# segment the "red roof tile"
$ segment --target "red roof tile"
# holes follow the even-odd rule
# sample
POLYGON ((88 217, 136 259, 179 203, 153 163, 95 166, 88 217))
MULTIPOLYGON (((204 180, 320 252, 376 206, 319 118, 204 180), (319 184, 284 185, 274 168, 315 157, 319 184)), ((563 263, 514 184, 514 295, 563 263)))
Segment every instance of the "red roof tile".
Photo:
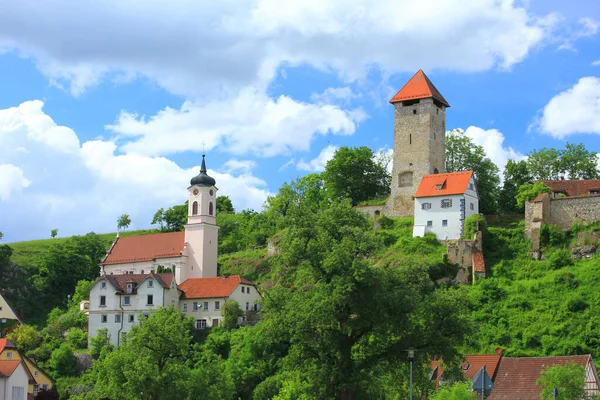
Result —
POLYGON ((591 191, 600 191, 600 180, 542 180, 543 183, 552 189, 553 192, 565 193, 568 197, 579 196, 589 196, 591 191))
POLYGON ((129 274, 107 275, 102 276, 98 278, 98 280, 105 279, 119 292, 125 292, 127 287, 127 283, 134 283, 136 287, 140 285, 144 280, 151 277, 157 280, 160 285, 165 288, 170 288, 174 277, 173 273, 163 273, 159 274, 129 274))
MULTIPOLYGON (((493 381, 495 375, 501 358, 501 354, 494 354, 492 355, 465 355, 464 357, 465 361, 460 364, 460 368, 467 379, 472 379, 485 364, 486 368, 486 372, 493 381)), ((438 378, 442 375, 443 369, 439 366, 437 377, 438 378)), ((433 361, 431 366, 433 370, 438 365, 438 361, 433 361)))
POLYGON ((422 197, 441 196, 459 194, 464 194, 468 187, 469 182, 472 176, 472 171, 466 171, 462 172, 427 175, 423 177, 415 194, 414 198, 422 197), (440 191, 436 189, 436 185, 443 185, 440 191))
POLYGON ((179 285, 180 290, 184 292, 183 297, 190 299, 220 297, 228 297, 237 287, 241 283, 254 286, 254 283, 236 275, 236 276, 201 278, 196 278, 188 279, 179 285))
POLYGON ((494 383, 495 388, 489 397, 490 400, 519 400, 540 399, 540 394, 542 389, 535 384, 543 370, 554 365, 564 365, 569 362, 573 362, 582 366, 585 368, 591 360, 591 355, 583 355, 580 356, 540 357, 522 358, 503 358, 500 362, 494 383))
POLYGON ((117 239, 106 258, 100 263, 101 265, 125 263, 129 263, 135 261, 149 261, 154 259, 180 256, 184 246, 184 232, 172 232, 168 233, 164 233, 145 235, 122 237, 117 239))
POLYGON ((477 251, 472 254, 473 263, 473 267, 475 272, 480 272, 484 273, 486 272, 484 259, 483 254, 481 251, 477 251))
POLYGON ((390 101, 390 103, 394 103, 403 101, 429 98, 433 98, 443 103, 446 107, 450 107, 449 103, 444 98, 438 90, 429 79, 422 70, 419 70, 398 92, 390 101))
POLYGON ((21 361, 22 360, 19 359, 15 360, 0 360, 0 376, 4 377, 8 377, 11 376, 21 362, 21 361))
POLYGON ((6 338, 0 338, 0 354, 5 348, 16 349, 18 348, 10 341, 6 338))

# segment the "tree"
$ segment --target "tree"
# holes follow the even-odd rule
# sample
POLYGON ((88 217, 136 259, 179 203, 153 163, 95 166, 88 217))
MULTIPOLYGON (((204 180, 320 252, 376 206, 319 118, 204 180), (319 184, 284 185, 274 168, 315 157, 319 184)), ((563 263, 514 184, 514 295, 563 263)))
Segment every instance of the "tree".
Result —
POLYGON ((552 393, 554 388, 558 389, 560 399, 581 400, 586 399, 585 386, 585 368, 578 364, 570 362, 564 366, 556 365, 548 368, 541 372, 540 377, 535 384, 543 388, 541 398, 545 400, 553 399, 552 393))
POLYGON ((564 173, 564 170, 561 164, 561 157, 560 152, 553 148, 541 148, 543 149, 533 151, 528 154, 527 165, 528 163, 528 168, 532 175, 536 180, 556 180, 560 178, 560 175, 564 173))
POLYGON ((470 382, 455 382, 455 383, 443 385, 430 396, 430 400, 472 400, 477 398, 476 394, 472 390, 470 382))
POLYGON ((235 211, 233 205, 229 196, 218 196, 216 199, 216 211, 218 216, 221 213, 234 213, 235 211))
POLYGON ((519 209, 524 209, 526 201, 531 201, 535 199, 539 194, 546 193, 552 193, 552 190, 546 185, 542 182, 536 182, 534 183, 525 183, 520 186, 517 191, 516 200, 516 204, 519 209))
POLYGON ((568 175, 570 179, 598 179, 600 172, 598 169, 598 154, 587 150, 582 143, 576 145, 571 143, 566 143, 566 149, 561 153, 561 161, 563 169, 568 175))
POLYGON ((8 340, 12 342, 19 348, 26 353, 34 349, 41 343, 42 337, 40 333, 33 326, 25 324, 20 324, 7 335, 8 340))
POLYGON ((333 199, 339 200, 345 198, 350 199, 352 204, 356 205, 362 201, 389 196, 390 191, 391 177, 387 170, 385 165, 378 164, 371 149, 365 146, 358 148, 342 147, 336 151, 332 159, 327 162, 325 169, 322 175, 328 195, 333 199))
POLYGON ((238 327, 238 321, 244 314, 243 310, 240 307, 238 302, 234 300, 226 300, 222 308, 221 313, 222 318, 221 325, 222 326, 227 329, 232 329, 238 327))
POLYGON ((0 240, 2 240, 3 236, 3 234, 0 230, 0 240))
POLYGON ((71 346, 71 348, 75 350, 79 349, 83 349, 87 348, 87 333, 79 328, 71 328, 68 332, 66 339, 67 343, 71 346))
POLYGON ((56 237, 58 233, 58 229, 52 229, 51 232, 51 238, 55 238, 56 237))
POLYGON ((50 360, 50 365, 54 373, 55 378, 59 377, 74 376, 76 375, 76 358, 71 348, 68 343, 62 343, 60 347, 53 351, 50 360))
POLYGON ((114 350, 114 346, 110 342, 110 335, 107 328, 102 328, 97 331, 95 336, 90 339, 90 354, 93 359, 99 359, 103 353, 104 350, 107 353, 114 350))
POLYGON ((91 280, 79 280, 75 288, 73 296, 71 298, 70 302, 69 307, 79 309, 80 302, 85 300, 89 300, 89 295, 91 287, 95 281, 91 280))
POLYGON ((117 223, 117 228, 119 232, 122 229, 126 229, 130 226, 131 222, 130 216, 127 214, 123 214, 118 218, 117 223))
POLYGON ((507 163, 504 170, 504 181, 503 186, 500 192, 499 201, 499 208, 502 213, 524 213, 524 207, 518 207, 515 200, 516 198, 518 188, 525 183, 533 183, 533 179, 528 168, 527 162, 523 160, 519 161, 515 161, 511 159, 507 163))
POLYGON ((183 205, 176 205, 166 210, 162 208, 155 213, 151 224, 160 224, 161 230, 170 232, 181 231, 183 230, 188 218, 188 200, 183 205))
POLYGON ((447 172, 473 171, 479 196, 479 209, 482 214, 493 214, 497 212, 498 208, 498 194, 500 181, 498 168, 487 156, 482 146, 475 145, 471 139, 465 135, 463 130, 459 129, 455 129, 446 136, 446 152, 445 150, 446 161, 445 168, 447 172))

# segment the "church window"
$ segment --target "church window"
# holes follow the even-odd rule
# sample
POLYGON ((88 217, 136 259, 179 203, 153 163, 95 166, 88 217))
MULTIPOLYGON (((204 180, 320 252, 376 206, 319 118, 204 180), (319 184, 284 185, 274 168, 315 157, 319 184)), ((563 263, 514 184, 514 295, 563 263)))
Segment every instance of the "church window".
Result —
POLYGON ((123 301, 124 299, 123 304, 126 305, 130 305, 130 296, 124 296, 123 301))
POLYGON ((442 199, 441 202, 441 207, 444 208, 451 208, 452 206, 452 200, 450 199, 442 199))
POLYGON ((107 321, 107 315, 101 315, 101 321, 102 323, 106 323, 107 321))
POLYGON ((213 215, 213 203, 211 202, 209 202, 209 212, 208 210, 209 215, 213 215))
POLYGON ((205 329, 207 325, 207 320, 205 319, 198 319, 200 320, 196 320, 196 329, 205 329))
POLYGON ((427 221, 427 227, 433 227, 433 221, 427 221))
POLYGON ((193 302, 192 306, 192 310, 195 311, 199 310, 198 309, 198 302, 193 302))
POLYGON ((147 305, 153 305, 153 295, 147 295, 147 305))
POLYGON ((130 314, 128 318, 129 322, 132 323, 134 322, 134 318, 135 318, 133 314, 130 314))
POLYGON ((423 203, 421 207, 423 210, 427 210, 431 209, 431 203, 423 203))
POLYGON ((98 304, 102 307, 106 306, 106 296, 102 295, 99 300, 100 300, 100 304, 98 304))
POLYGON ((443 227, 447 227, 448 225, 448 220, 442 220, 442 225, 443 227))
POLYGON ((198 202, 196 201, 194 201, 192 207, 192 215, 197 215, 198 213, 198 202))
POLYGON ((121 316, 120 314, 116 314, 115 317, 115 323, 121 323, 121 316))
POLYGON ((204 302, 203 305, 203 310, 207 311, 208 309, 209 304, 208 302, 204 302))

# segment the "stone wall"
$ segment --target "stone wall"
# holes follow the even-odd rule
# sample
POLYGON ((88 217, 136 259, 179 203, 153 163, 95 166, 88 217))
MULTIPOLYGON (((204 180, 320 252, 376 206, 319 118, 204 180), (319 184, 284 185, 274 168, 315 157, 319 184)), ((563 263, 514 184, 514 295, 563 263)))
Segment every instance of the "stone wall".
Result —
POLYGON ((482 274, 475 271, 474 264, 474 255, 477 253, 482 253, 482 234, 479 230, 474 236, 474 240, 466 240, 446 241, 448 261, 462 267, 459 272, 455 280, 457 283, 468 284, 475 281, 475 276, 485 277, 485 272, 482 274))

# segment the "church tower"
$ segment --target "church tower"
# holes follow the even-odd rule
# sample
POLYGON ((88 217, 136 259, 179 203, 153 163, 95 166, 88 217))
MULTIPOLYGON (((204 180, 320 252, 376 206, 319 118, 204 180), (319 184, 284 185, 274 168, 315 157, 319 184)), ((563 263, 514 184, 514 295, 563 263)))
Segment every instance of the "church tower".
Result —
POLYGON ((207 175, 205 157, 203 153, 200 173, 191 179, 189 188, 188 215, 188 220, 185 226, 185 247, 183 253, 185 257, 185 267, 175 272, 177 284, 190 278, 217 277, 218 226, 216 224, 216 195, 217 191, 215 179, 207 175))
POLYGON ((446 130, 445 111, 449 104, 424 73, 420 69, 389 102, 394 105, 394 149, 391 194, 391 198, 386 202, 389 215, 400 217, 413 216, 414 208, 414 195, 423 176, 431 174, 441 173, 445 172, 445 134, 446 130))

